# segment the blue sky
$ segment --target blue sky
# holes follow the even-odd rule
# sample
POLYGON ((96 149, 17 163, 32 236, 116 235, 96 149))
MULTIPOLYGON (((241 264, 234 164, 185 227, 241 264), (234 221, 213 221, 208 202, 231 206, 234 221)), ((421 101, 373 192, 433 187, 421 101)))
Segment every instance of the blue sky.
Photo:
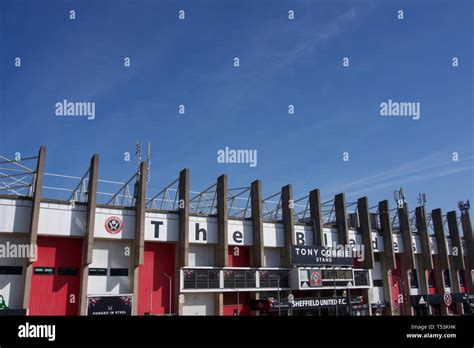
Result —
POLYGON ((262 180, 264 195, 275 193, 285 184, 292 183, 296 199, 319 187, 325 200, 344 190, 349 202, 367 194, 371 206, 383 199, 392 199, 394 189, 405 187, 412 208, 420 191, 427 194, 428 208, 456 209, 457 200, 472 198, 474 155, 473 139, 473 1, 269 1, 204 0, 200 1, 20 1, 0 0, 0 154, 11 158, 17 150, 25 156, 35 154, 42 143, 47 146, 46 172, 82 176, 93 153, 100 153, 100 179, 127 180, 136 168, 136 161, 124 162, 124 152, 134 153, 135 141, 152 142, 151 185, 162 186, 175 179, 183 167, 191 168, 191 190, 198 191, 212 184, 221 173, 229 174, 229 187, 244 187, 257 178, 262 180), (96 119, 55 117, 55 103, 62 100, 96 102, 96 119), (421 119, 380 117, 379 103, 389 100, 421 103, 421 119), (234 149, 257 149, 258 166, 253 168, 245 164, 217 164, 217 151, 227 146, 234 149), (451 62, 453 56, 459 57, 460 67, 452 68, 451 62), (123 67, 123 57, 131 57, 131 68, 123 67), (350 68, 342 67, 342 57, 350 57, 350 68), (186 105, 186 115, 178 114, 178 104, 186 105), (22 57, 21 69, 14 66, 14 57, 22 57), (178 20, 179 9, 186 10, 186 20, 178 20), (295 105, 296 115, 288 115, 288 104, 295 105), (295 21, 287 20, 289 9, 295 10, 295 21), (233 68, 233 57, 240 57, 240 68, 233 68), (69 9, 76 10, 76 20, 69 20, 69 9), (398 9, 404 10, 405 20, 397 20, 398 9), (452 162, 452 152, 459 152, 459 162, 452 162), (344 151, 349 152, 350 160, 343 162, 344 151))

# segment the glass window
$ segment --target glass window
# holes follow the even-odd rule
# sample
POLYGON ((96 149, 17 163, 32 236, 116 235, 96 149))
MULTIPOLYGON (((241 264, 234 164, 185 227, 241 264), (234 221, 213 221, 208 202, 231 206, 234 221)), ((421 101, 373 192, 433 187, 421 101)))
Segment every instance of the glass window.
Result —
POLYGON ((76 268, 58 268, 58 275, 77 275, 78 273, 78 269, 76 268))
POLYGON ((34 270, 34 274, 43 275, 53 275, 54 273, 54 268, 50 267, 35 267, 34 270))
POLYGON ((415 269, 411 269, 409 273, 410 279, 410 287, 413 288, 418 288, 418 278, 417 273, 415 269))
POLYGON ((114 268, 110 269, 110 276, 128 276, 128 269, 126 268, 114 268))
POLYGON ((355 270, 354 273, 354 285, 357 286, 365 286, 369 285, 369 281, 368 272, 367 270, 355 270))
POLYGON ((214 269, 208 270, 210 269, 187 269, 183 271, 184 273, 184 280, 183 287, 189 289, 200 289, 219 288, 219 270, 214 269))
POLYGON ((465 287, 466 285, 465 281, 464 270, 460 270, 458 271, 459 273, 459 283, 461 287, 465 287))
POLYGON ((449 270, 444 270, 443 272, 444 278, 444 282, 446 287, 451 287, 451 283, 449 270))
POLYGON ((300 270, 300 281, 309 281, 309 274, 308 270, 300 270))
POLYGON ((430 269, 432 270, 429 270, 428 275, 428 284, 429 288, 434 288, 435 286, 434 270, 430 269))
POLYGON ((107 274, 107 268, 89 268, 89 275, 92 276, 106 276, 107 274))
POLYGON ((256 287, 256 271, 252 270, 224 270, 224 288, 252 288, 256 287))
POLYGON ((383 285, 382 280, 378 279, 374 279, 373 282, 373 286, 376 287, 383 287, 383 285))
POLYGON ((3 275, 21 275, 22 273, 22 267, 20 266, 0 266, 0 274, 3 275))
POLYGON ((288 287, 288 272, 286 271, 270 270, 266 271, 259 271, 260 279, 260 287, 267 288, 277 288, 279 285, 281 289, 283 287, 288 287))
POLYGON ((186 288, 196 288, 196 272, 195 270, 187 269, 183 271, 184 279, 183 287, 186 288))

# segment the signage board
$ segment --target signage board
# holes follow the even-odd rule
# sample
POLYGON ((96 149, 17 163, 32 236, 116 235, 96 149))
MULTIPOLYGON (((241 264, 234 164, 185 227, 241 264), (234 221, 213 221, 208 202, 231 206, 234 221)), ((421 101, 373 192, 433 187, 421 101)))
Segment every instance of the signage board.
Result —
POLYGON ((125 294, 123 295, 94 295, 88 296, 88 307, 87 316, 132 316, 132 299, 133 295, 129 294, 125 294))
POLYGON ((295 298, 291 303, 292 309, 301 309, 318 308, 341 307, 348 307, 348 297, 327 298, 319 297, 321 298, 314 297, 316 298, 295 298))
POLYGON ((296 265, 303 266, 307 265, 328 266, 353 266, 353 259, 351 255, 351 251, 348 249, 335 249, 331 247, 315 246, 291 245, 291 261, 292 265, 296 265))

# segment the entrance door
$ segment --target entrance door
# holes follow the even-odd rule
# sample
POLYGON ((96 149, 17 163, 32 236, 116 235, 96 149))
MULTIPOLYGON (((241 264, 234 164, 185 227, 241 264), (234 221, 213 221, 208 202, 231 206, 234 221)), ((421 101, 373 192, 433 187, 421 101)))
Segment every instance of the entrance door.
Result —
POLYGON ((82 239, 51 237, 38 237, 37 243, 38 249, 38 256, 37 261, 33 263, 33 273, 31 283, 31 289, 29 307, 29 315, 78 315, 79 296, 82 255, 82 239))

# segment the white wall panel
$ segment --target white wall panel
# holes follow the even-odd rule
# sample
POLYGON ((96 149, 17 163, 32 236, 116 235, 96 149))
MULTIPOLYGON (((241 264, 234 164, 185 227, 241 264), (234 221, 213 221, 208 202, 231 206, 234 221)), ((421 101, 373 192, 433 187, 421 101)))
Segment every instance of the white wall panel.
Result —
POLYGON ((436 238, 434 236, 430 236, 429 239, 432 252, 432 254, 438 254, 438 248, 436 238))
POLYGON ((120 239, 135 239, 134 229, 135 219, 135 215, 134 210, 101 208, 96 209, 95 225, 94 236, 97 238, 120 239), (106 220, 111 217, 117 217, 121 220, 122 224, 122 232, 115 234, 108 233, 105 227, 106 220))
POLYGON ((283 224, 279 223, 263 223, 264 241, 264 247, 285 247, 284 238, 284 233, 283 224))
MULTIPOLYGON (((8 307, 14 309, 18 309, 22 308, 24 285, 24 278, 26 263, 26 259, 17 257, 13 258, 5 257, 0 257, 0 266, 17 266, 22 267, 22 274, 18 275, 0 275, 0 293, 4 298, 8 307)), ((11 256, 10 252, 12 251, 11 246, 13 246, 18 249, 19 245, 26 245, 27 241, 27 236, 23 234, 0 234, 0 243, 3 247, 2 256, 11 256)))
POLYGON ((325 242, 325 246, 332 246, 333 243, 338 243, 338 236, 337 229, 335 228, 323 228, 324 238, 325 242))
POLYGON ((381 304, 385 303, 384 298, 383 287, 373 287, 369 290, 371 293, 371 303, 381 304))
POLYGON ((446 243, 448 255, 452 255, 453 247, 451 238, 448 236, 444 239, 446 239, 446 243))
POLYGON ((295 239, 297 243, 298 244, 298 241, 304 241, 304 243, 300 244, 299 245, 302 245, 313 246, 315 242, 314 241, 314 234, 313 230, 311 226, 297 225, 295 225, 294 230, 295 235, 295 239))
POLYGON ((198 244, 189 244, 189 266, 214 266, 214 245, 198 244))
POLYGON ((189 216, 189 243, 212 244, 218 244, 218 231, 217 218, 211 217, 205 217, 189 216))
POLYGON ((349 242, 353 244, 362 245, 362 234, 358 233, 355 232, 357 231, 353 229, 349 229, 349 242))
POLYGON ((0 199, 0 233, 13 232, 24 233, 28 233, 30 224, 31 206, 31 202, 29 201, 18 199, 0 199))
POLYGON ((150 241, 154 241, 175 242, 179 240, 179 218, 178 214, 172 214, 168 213, 166 214, 158 213, 146 212, 145 217, 145 240, 150 241))
POLYGON ((394 245, 393 248, 395 253, 403 253, 404 251, 403 241, 402 238, 401 234, 393 234, 393 241, 394 245))
POLYGON ((98 295, 99 294, 126 294, 131 292, 130 286, 131 262, 131 243, 128 241, 114 241, 110 240, 96 239, 94 242, 93 257, 93 261, 89 268, 107 268, 107 276, 89 276, 88 281, 88 294, 98 295), (129 276, 110 276, 110 268, 125 268, 129 269, 129 276))
POLYGON ((186 293, 184 295, 185 301, 183 305, 183 315, 192 316, 199 315, 197 316, 204 315, 215 315, 214 308, 214 293, 186 293))
POLYGON ((383 237, 374 232, 371 233, 372 237, 372 241, 373 247, 374 252, 383 252, 384 250, 384 246, 383 237))
POLYGON ((280 248, 264 248, 264 267, 281 267, 281 261, 280 248))
POLYGON ((413 233, 412 238, 412 244, 414 252, 414 254, 421 254, 422 252, 421 246, 421 242, 420 238, 418 234, 414 235, 413 233))
POLYGON ((249 246, 253 245, 253 235, 252 222, 250 221, 236 220, 232 220, 228 219, 228 245, 240 245, 249 246))
POLYGON ((374 267, 371 272, 372 276, 372 279, 377 280, 382 280, 381 263, 377 261, 375 262, 374 263, 374 267))
POLYGON ((39 222, 38 229, 38 234, 42 235, 65 236, 84 236, 86 228, 86 207, 78 205, 73 206, 68 204, 62 204, 42 202, 40 206, 39 222))

